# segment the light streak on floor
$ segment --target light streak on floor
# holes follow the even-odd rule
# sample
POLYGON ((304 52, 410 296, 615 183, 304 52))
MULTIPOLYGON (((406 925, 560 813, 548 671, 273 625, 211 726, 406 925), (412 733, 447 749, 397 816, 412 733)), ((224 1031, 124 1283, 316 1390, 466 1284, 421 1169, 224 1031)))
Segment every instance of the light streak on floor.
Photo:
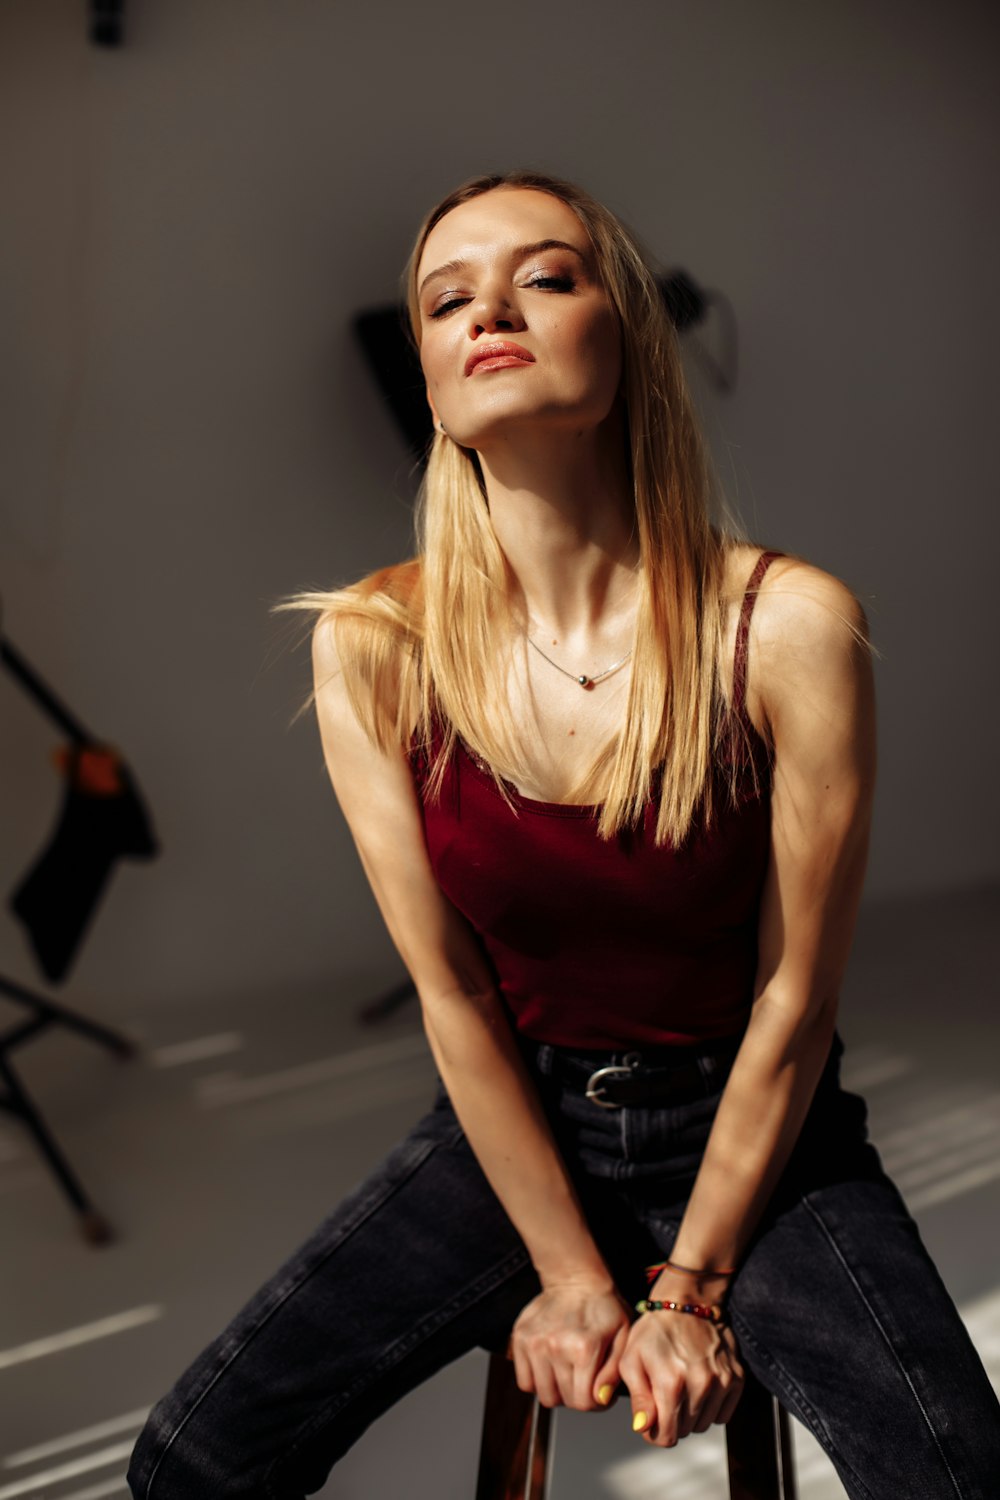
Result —
POLYGON ((244 1036, 237 1032, 226 1032, 163 1046, 152 1050, 146 1054, 146 1059, 155 1067, 166 1068, 203 1060, 240 1050, 244 1045, 244 1036))
POLYGON ((157 1304, 139 1307, 55 1334, 40 1338, 15 1347, 0 1351, 0 1370, 123 1332, 162 1318, 164 1309, 157 1304))
POLYGON ((906 1055, 884 1054, 878 1048, 861 1049, 854 1055, 848 1050, 844 1057, 842 1075, 844 1085, 848 1090, 862 1093, 907 1075, 916 1068, 916 1060, 906 1055))
POLYGON ((41 1444, 10 1454, 2 1460, 2 1468, 14 1468, 24 1466, 117 1434, 124 1431, 138 1431, 144 1423, 148 1412, 148 1407, 142 1407, 126 1414, 59 1436, 41 1444))
MULTIPOLYGON (((64 1463, 0 1487, 0 1500, 15 1500, 19 1497, 38 1493, 47 1487, 112 1464, 126 1465, 134 1445, 130 1440, 64 1463)), ((124 1480, 120 1475, 116 1482, 120 1486, 124 1480)))
POLYGON ((1000 1094, 990 1091, 954 1107, 947 1103, 943 1109, 933 1095, 919 1120, 877 1134, 875 1141, 885 1167, 914 1214, 1000 1180, 1000 1094))
POLYGON ((1000 1123, 994 1123, 988 1134, 977 1131, 970 1132, 970 1137, 956 1144, 948 1141, 943 1142, 943 1149, 896 1172, 896 1181, 903 1188, 918 1187, 936 1177, 976 1164, 983 1158, 991 1162, 997 1162, 1000 1145, 1000 1123))
POLYGON ((104 1500, 104 1497, 115 1495, 128 1495, 130 1491, 124 1478, 112 1480, 80 1490, 67 1492, 60 1500, 104 1500))
MULTIPOLYGON (((397 1068, 366 1078, 347 1079, 336 1089, 302 1089, 293 1094, 262 1101, 260 1110, 243 1110, 232 1132, 242 1143, 273 1141, 284 1133, 296 1133, 342 1122, 361 1121, 364 1115, 389 1107, 397 1107, 411 1101, 418 1106, 421 1114, 430 1106, 433 1075, 430 1068, 415 1063, 404 1069, 397 1068)), ((415 1112, 408 1124, 413 1124, 417 1116, 415 1112)))
POLYGON ((1000 1094, 988 1093, 950 1110, 932 1095, 928 1100, 926 1109, 919 1120, 880 1132, 877 1143, 884 1159, 891 1161, 893 1170, 899 1170, 913 1160, 937 1154, 943 1146, 953 1143, 963 1143, 984 1134, 1000 1131, 1000 1094))
POLYGON ((423 1033, 404 1036, 278 1071, 245 1079, 233 1075, 205 1078, 199 1081, 195 1096, 202 1108, 212 1108, 255 1100, 319 1084, 404 1061, 429 1058, 429 1048, 423 1033))
POLYGON ((953 1178, 947 1179, 909 1196, 907 1200, 913 1212, 948 1201, 956 1197, 979 1188, 1000 1179, 1000 1162, 988 1163, 960 1174, 953 1178))

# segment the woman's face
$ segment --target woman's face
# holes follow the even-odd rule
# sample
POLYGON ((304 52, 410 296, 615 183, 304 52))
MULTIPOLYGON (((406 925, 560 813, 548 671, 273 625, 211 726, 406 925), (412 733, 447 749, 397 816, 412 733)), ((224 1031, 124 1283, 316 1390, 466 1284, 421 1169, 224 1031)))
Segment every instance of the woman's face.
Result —
POLYGON ((420 355, 432 410, 452 438, 462 446, 483 449, 523 428, 558 428, 575 431, 598 427, 611 413, 622 375, 621 337, 617 317, 598 281, 594 255, 586 230, 573 211, 559 199, 536 189, 497 188, 456 207, 437 223, 425 241, 417 270, 420 316, 420 355))

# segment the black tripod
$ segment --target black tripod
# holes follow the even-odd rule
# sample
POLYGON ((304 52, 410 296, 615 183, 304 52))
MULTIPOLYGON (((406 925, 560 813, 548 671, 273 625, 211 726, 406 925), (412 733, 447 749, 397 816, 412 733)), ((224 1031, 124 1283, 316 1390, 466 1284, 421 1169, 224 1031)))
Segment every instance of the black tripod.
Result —
MULTIPOLYGON (((29 1017, 0 1033, 0 1080, 4 1091, 0 1096, 0 1106, 23 1121, 79 1216, 83 1236, 92 1244, 106 1243, 113 1237, 108 1223, 94 1207, 16 1071, 9 1055, 14 1049, 52 1026, 63 1026, 109 1049, 121 1059, 135 1055, 135 1044, 120 1033, 92 1021, 4 976, 0 976, 0 996, 29 1012, 29 1017)), ((0 662, 68 736, 77 750, 102 749, 58 699, 6 639, 0 639, 0 662)), ((82 925, 76 929, 60 959, 60 972, 49 977, 61 977, 82 931, 82 925)))
POLYGON ((61 1186, 79 1215, 83 1237, 93 1244, 106 1243, 113 1237, 108 1223, 94 1207, 47 1125, 41 1113, 28 1094, 11 1061, 10 1054, 14 1048, 53 1025, 62 1025, 107 1047, 118 1056, 124 1058, 134 1056, 135 1045, 124 1036, 0 976, 0 992, 10 1000, 32 1012, 30 1018, 0 1033, 0 1074, 5 1092, 0 1097, 0 1106, 21 1119, 31 1133, 61 1186))

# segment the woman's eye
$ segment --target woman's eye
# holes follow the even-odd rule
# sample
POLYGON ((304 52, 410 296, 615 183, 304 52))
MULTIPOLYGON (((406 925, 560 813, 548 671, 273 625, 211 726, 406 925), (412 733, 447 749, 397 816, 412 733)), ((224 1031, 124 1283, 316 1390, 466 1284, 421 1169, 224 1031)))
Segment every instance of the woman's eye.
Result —
MULTIPOLYGON (((568 292, 574 289, 575 283, 571 277, 563 276, 537 276, 523 284, 529 288, 540 288, 562 292, 568 292)), ((448 297, 430 311, 430 318, 440 318, 460 306, 469 299, 463 296, 448 297)))
POLYGON ((574 284, 571 278, 562 276, 548 276, 546 277, 536 277, 526 284, 532 287, 542 287, 551 288, 562 291, 573 291, 574 284))
POLYGON ((435 307, 429 315, 433 318, 437 318, 450 311, 461 304, 464 299, 459 297, 455 297, 449 299, 435 307))

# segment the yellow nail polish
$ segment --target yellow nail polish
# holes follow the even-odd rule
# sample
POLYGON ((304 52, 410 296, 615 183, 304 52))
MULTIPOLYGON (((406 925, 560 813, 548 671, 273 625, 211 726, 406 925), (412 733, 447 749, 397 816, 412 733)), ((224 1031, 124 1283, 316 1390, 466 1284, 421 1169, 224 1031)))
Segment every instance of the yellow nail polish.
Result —
POLYGON ((648 1415, 643 1411, 639 1411, 635 1413, 633 1420, 633 1432, 640 1432, 644 1430, 648 1423, 648 1415))
POLYGON ((613 1385, 608 1384, 600 1386, 597 1396, 598 1401, 603 1405, 607 1405, 611 1400, 614 1393, 613 1385))

